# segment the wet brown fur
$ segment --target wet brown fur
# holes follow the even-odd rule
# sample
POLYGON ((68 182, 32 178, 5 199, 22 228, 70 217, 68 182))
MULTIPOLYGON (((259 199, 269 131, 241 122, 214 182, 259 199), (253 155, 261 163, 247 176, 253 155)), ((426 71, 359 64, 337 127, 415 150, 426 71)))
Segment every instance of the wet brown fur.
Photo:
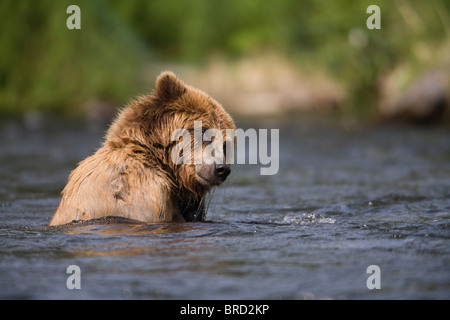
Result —
POLYGON ((193 131, 194 121, 201 121, 204 129, 214 128, 222 130, 225 138, 225 129, 235 129, 234 122, 222 106, 203 92, 185 84, 170 72, 164 72, 158 77, 155 90, 152 94, 138 98, 130 103, 120 113, 109 129, 102 147, 97 152, 80 163, 78 167, 70 174, 67 184, 62 193, 62 199, 49 225, 58 225, 68 223, 74 220, 87 220, 110 216, 118 216, 150 223, 156 222, 187 221, 204 219, 204 196, 214 186, 206 186, 197 180, 194 165, 186 164, 177 165, 172 162, 170 155, 176 142, 171 140, 172 131, 181 128, 193 131))

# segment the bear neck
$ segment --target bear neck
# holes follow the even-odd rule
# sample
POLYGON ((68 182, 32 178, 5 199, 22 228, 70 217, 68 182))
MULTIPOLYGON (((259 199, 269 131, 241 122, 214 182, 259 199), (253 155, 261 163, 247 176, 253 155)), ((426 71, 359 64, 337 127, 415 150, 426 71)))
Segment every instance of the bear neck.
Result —
POLYGON ((177 193, 174 198, 177 199, 176 207, 180 213, 187 222, 203 221, 206 215, 205 204, 205 197, 198 197, 189 191, 185 189, 182 191, 177 193))

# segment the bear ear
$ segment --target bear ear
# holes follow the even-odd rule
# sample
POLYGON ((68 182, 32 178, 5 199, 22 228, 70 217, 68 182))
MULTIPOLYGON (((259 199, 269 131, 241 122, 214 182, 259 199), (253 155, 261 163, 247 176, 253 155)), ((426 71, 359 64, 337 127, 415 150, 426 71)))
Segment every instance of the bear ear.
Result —
POLYGON ((161 73, 157 79, 156 84, 156 93, 160 99, 169 100, 175 99, 180 96, 186 91, 186 87, 183 82, 178 79, 175 74, 169 71, 164 71, 166 72, 161 73))

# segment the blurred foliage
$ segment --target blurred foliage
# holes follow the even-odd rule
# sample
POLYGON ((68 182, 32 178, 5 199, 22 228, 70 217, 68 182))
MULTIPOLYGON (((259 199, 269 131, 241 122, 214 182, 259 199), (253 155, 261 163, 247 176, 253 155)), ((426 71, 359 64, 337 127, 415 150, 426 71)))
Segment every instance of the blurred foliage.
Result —
POLYGON ((20 114, 29 110, 37 110, 75 115, 81 112, 80 108, 91 99, 103 99, 107 101, 121 101, 130 95, 130 88, 138 83, 139 68, 144 58, 139 40, 129 31, 117 22, 107 3, 100 1, 75 1, 81 8, 81 30, 69 30, 66 26, 66 20, 70 15, 65 12, 72 1, 53 1, 49 0, 27 1, 1 0, 0 5, 0 41, 2 49, 0 51, 0 111, 4 114, 20 114))
POLYGON ((0 112, 7 114, 18 114, 35 109, 76 115, 82 105, 93 98, 120 104, 146 89, 143 73, 145 65, 162 62, 203 63, 214 53, 233 58, 269 50, 280 52, 294 61, 299 68, 306 70, 323 70, 342 83, 349 93, 349 104, 364 110, 370 109, 378 99, 380 78, 399 64, 407 63, 418 69, 430 66, 434 61, 433 51, 448 41, 450 30, 450 2, 446 0, 417 1, 407 0, 359 1, 345 0, 327 1, 323 0, 307 1, 290 0, 276 1, 248 0, 152 0, 148 1, 100 0, 93 1, 1 0, 0 5, 0 112), (67 30, 66 25, 66 7, 76 3, 81 9, 82 30, 67 30), (365 22, 369 16, 365 8, 376 3, 381 9, 381 30, 368 30, 365 22), (432 53, 427 55, 421 48, 432 53))

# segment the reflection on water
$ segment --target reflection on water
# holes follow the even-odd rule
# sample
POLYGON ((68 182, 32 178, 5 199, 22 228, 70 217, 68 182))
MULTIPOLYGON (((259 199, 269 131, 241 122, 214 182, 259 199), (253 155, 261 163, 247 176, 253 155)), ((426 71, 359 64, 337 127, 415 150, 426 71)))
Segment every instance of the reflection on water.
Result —
POLYGON ((0 122, 0 215, 0 298, 87 299, 145 298, 150 299, 253 299, 354 298, 359 299, 450 298, 450 131, 445 128, 422 128, 394 126, 360 127, 353 122, 302 118, 288 121, 237 122, 241 128, 280 128, 280 171, 274 176, 259 176, 259 166, 234 165, 229 179, 211 195, 206 223, 145 224, 121 218, 109 218, 57 227, 46 227, 59 201, 61 191, 71 170, 83 159, 99 148, 104 129, 83 124, 48 122, 30 129, 16 122, 0 122), (381 268, 382 287, 379 291, 366 289, 367 267, 375 264, 381 268), (81 268, 82 290, 67 290, 67 267, 74 264, 81 268))
POLYGON ((131 235, 148 235, 169 234, 183 232, 187 231, 192 229, 192 227, 180 224, 181 223, 172 223, 174 224, 158 225, 127 225, 127 224, 112 226, 97 226, 95 225, 78 227, 65 231, 69 234, 85 234, 89 233, 94 234, 108 236, 131 235))

